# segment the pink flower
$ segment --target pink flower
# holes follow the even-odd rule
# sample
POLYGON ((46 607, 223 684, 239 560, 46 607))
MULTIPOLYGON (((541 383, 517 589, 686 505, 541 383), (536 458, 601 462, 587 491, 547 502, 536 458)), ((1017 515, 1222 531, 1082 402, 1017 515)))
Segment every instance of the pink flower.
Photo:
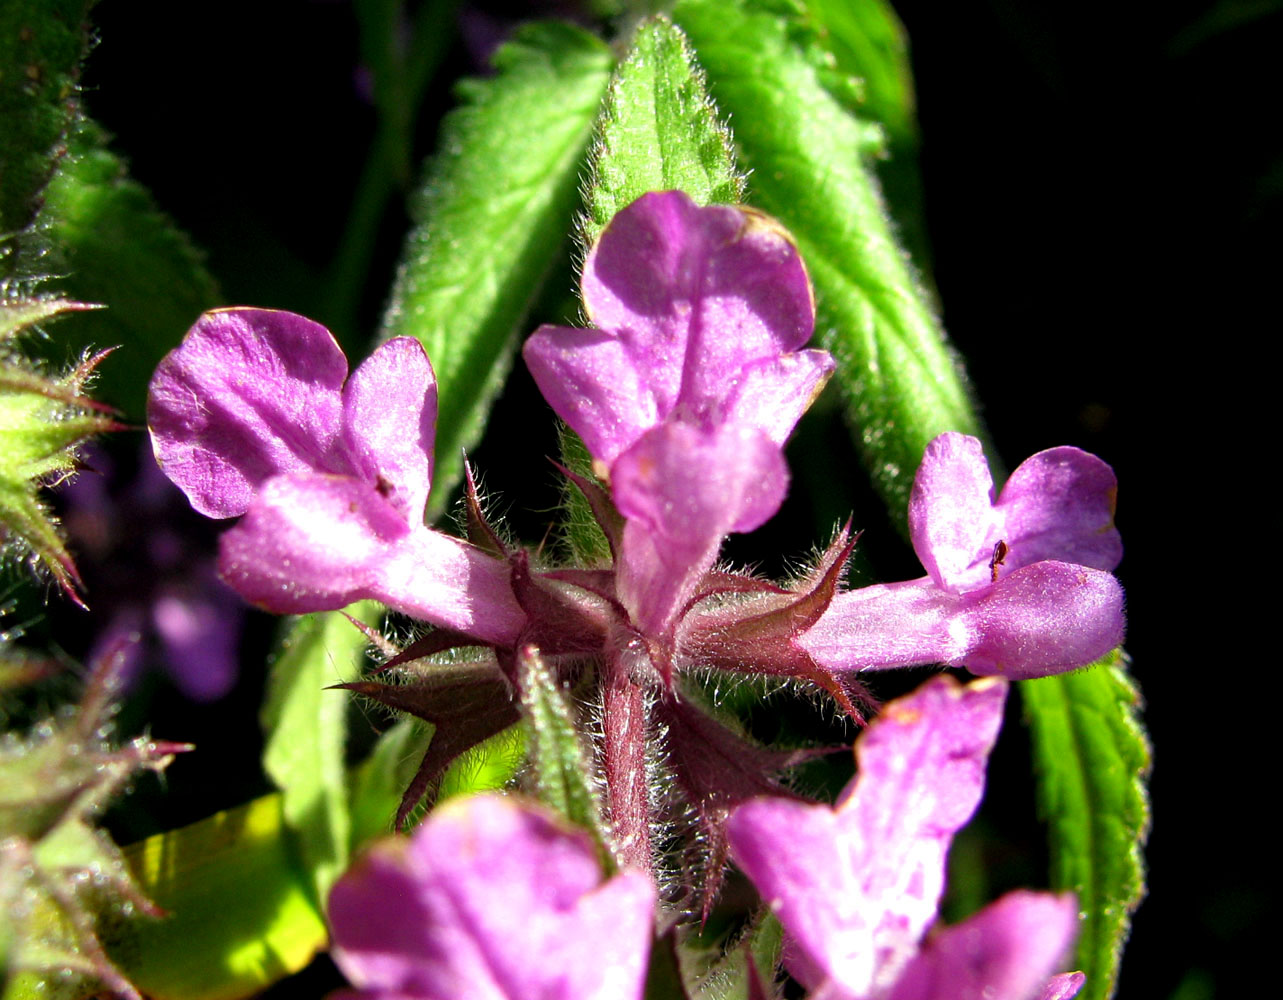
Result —
POLYGON ((590 839, 539 809, 496 795, 450 801, 430 815, 411 838, 390 839, 372 848, 335 884, 328 901, 335 962, 359 991, 347 997, 412 1000, 640 1000, 648 961, 657 891, 647 875, 633 869, 604 880, 590 839))
POLYGON ((1095 456, 1067 446, 1038 453, 1018 467, 994 502, 992 480, 978 440, 951 432, 935 439, 927 448, 910 497, 909 520, 913 546, 930 575, 917 581, 867 587, 836 596, 818 621, 797 639, 797 645, 818 663, 832 670, 876 669, 934 662, 965 666, 977 674, 1002 674, 1016 679, 1041 676, 1087 665, 1121 643, 1124 634, 1123 591, 1110 572, 1122 557, 1121 539, 1112 521, 1117 484, 1111 468, 1095 456))
POLYGON ((384 343, 348 379, 346 359, 329 332, 309 319, 286 312, 240 308, 207 312, 159 366, 150 385, 148 420, 158 463, 201 513, 221 518, 245 515, 221 540, 220 575, 244 598, 275 613, 296 613, 335 609, 367 597, 484 642, 512 643, 526 620, 508 586, 508 566, 461 541, 425 528, 422 519, 430 482, 436 405, 435 378, 420 344, 406 337, 384 343))
POLYGON ((787 491, 788 475, 781 448, 795 424, 833 370, 834 362, 824 350, 802 350, 814 331, 814 306, 808 276, 791 238, 774 221, 750 209, 719 205, 699 207, 680 190, 645 194, 614 217, 585 262, 581 293, 592 329, 541 326, 527 342, 523 354, 532 374, 551 407, 584 439, 599 476, 610 484, 614 504, 626 520, 617 561, 617 590, 636 627, 652 637, 666 636, 712 565, 726 534, 756 529, 777 511, 787 491))
POLYGON ((1077 918, 1073 897, 1029 892, 1014 892, 952 928, 934 927, 944 883, 947 851, 955 833, 970 819, 983 793, 986 762, 1000 726, 1007 687, 999 678, 963 685, 942 676, 889 705, 857 743, 858 773, 833 808, 770 798, 746 802, 732 816, 727 827, 733 855, 786 929, 785 964, 816 1000, 1016 1000, 1073 996, 1083 977, 1050 977, 1075 937, 1077 918))

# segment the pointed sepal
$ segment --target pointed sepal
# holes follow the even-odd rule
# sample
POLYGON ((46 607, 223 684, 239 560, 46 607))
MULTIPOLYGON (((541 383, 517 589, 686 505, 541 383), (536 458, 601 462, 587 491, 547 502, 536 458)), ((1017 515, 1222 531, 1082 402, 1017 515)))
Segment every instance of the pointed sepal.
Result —
POLYGON ((520 713, 508 681, 491 656, 473 660, 445 663, 424 659, 398 664, 399 682, 357 681, 336 686, 368 697, 399 713, 412 715, 434 725, 435 731, 417 771, 402 798, 395 820, 397 828, 403 828, 422 799, 432 791, 451 762, 478 744, 519 721, 520 713))
MULTIPOLYGON (((796 677, 813 683, 832 695, 842 709, 855 721, 862 724, 864 716, 857 706, 874 703, 861 684, 849 676, 840 676, 817 662, 795 641, 818 621, 838 591, 844 569, 860 535, 852 536, 847 525, 821 557, 815 569, 792 590, 763 589, 743 603, 730 602, 704 610, 696 608, 683 621, 682 649, 702 664, 723 670, 796 677)), ((719 573, 716 580, 708 581, 709 594, 729 589, 735 578, 719 573)), ((743 583, 738 589, 751 596, 754 589, 743 583)))

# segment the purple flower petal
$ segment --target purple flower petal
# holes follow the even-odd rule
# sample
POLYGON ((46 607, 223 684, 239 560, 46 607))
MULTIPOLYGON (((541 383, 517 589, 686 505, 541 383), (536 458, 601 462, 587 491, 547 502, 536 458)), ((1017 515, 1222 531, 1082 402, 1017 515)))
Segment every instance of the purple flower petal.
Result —
POLYGON ((1045 560, 1056 560, 1108 571, 1114 569, 1122 559, 1122 540, 1113 523, 1117 484, 1112 468, 1095 456, 1072 447, 1059 447, 1035 454, 1016 469, 1003 488, 997 504, 1009 549, 1005 566, 1014 568, 1045 560))
POLYGON ((907 966, 885 1000, 1032 1000, 1045 996, 1049 976, 1072 944, 1077 930, 1076 902, 1072 897, 1029 892, 1012 892, 962 923, 940 930, 907 966))
POLYGON ((411 528, 375 487, 349 477, 306 474, 272 477, 242 520, 220 538, 219 575, 245 599, 276 613, 298 613, 336 609, 361 598, 374 598, 415 617, 468 634, 484 642, 511 645, 526 619, 511 592, 508 565, 461 541, 420 526, 411 528))
POLYGON ((798 638, 795 642, 818 663, 832 670, 882 669, 932 663, 950 663, 965 655, 973 640, 961 613, 965 600, 938 587, 929 577, 914 581, 870 586, 836 595, 816 624, 798 638))
POLYGON ((181 343, 162 360, 151 381, 147 415, 157 460, 164 472, 187 494, 196 510, 211 517, 232 517, 244 512, 266 478, 280 473, 313 470, 346 472, 326 466, 339 428, 342 386, 348 370, 345 357, 329 332, 321 325, 293 313, 256 309, 224 309, 203 314, 181 343))
POLYGON ((523 347, 523 356, 544 397, 560 417, 581 436, 590 454, 599 462, 598 473, 604 480, 618 455, 663 419, 664 414, 646 382, 649 373, 636 363, 625 341, 601 330, 547 326, 538 328, 523 347))
POLYGON ((680 423, 664 423, 650 431, 616 461, 613 473, 613 494, 617 509, 627 518, 618 573, 618 593, 637 625, 651 635, 662 634, 694 593, 697 584, 716 559, 723 538, 730 531, 752 531, 776 512, 787 490, 788 472, 779 448, 763 432, 731 424, 708 432, 680 423))
POLYGON ((979 674, 1000 674, 1016 680, 1058 673, 1094 662, 1122 643, 1125 629, 1123 588, 1108 572, 1050 560, 1023 567, 982 592, 968 595, 965 619, 972 641, 967 653, 953 661, 979 674))
POLYGON ((908 518, 912 542, 919 559, 938 586, 957 593, 990 583, 988 565, 1000 531, 992 506, 992 478, 980 443, 976 438, 956 433, 944 433, 932 440, 927 447, 915 478, 909 501, 908 518))
POLYGON ((382 495, 413 525, 422 522, 430 485, 437 405, 435 376, 421 344, 412 338, 396 338, 381 345, 357 368, 343 390, 342 441, 354 476, 378 486, 382 495))
POLYGON ((149 393, 148 416, 158 463, 201 513, 217 518, 243 514, 265 482, 275 475, 311 472, 350 476, 377 487, 410 525, 421 522, 429 486, 436 405, 435 378, 421 346, 412 339, 400 338, 381 345, 346 383, 347 362, 330 333, 309 319, 286 312, 252 309, 228 309, 203 314, 179 346, 158 365, 149 393))
POLYGON ((640 1000, 648 957, 656 893, 648 876, 631 870, 603 882, 592 846, 583 834, 569 831, 542 812, 493 795, 449 802, 430 816, 409 841, 390 841, 371 850, 334 886, 329 903, 335 960, 351 982, 368 996, 396 995, 424 1000, 547 1000, 640 1000))
POLYGON ((725 387, 725 414, 727 422, 759 429, 778 445, 784 444, 799 420, 821 390, 836 367, 834 359, 827 351, 807 350, 770 358, 744 366, 734 383, 725 387))
POLYGON ((832 670, 881 669, 931 663, 965 666, 979 674, 1000 674, 1015 679, 1043 676, 1089 664, 1120 644, 1125 630, 1122 588, 1111 574, 1065 563, 1046 561, 1022 568, 991 585, 967 594, 955 594, 940 588, 930 579, 873 586, 837 595, 816 624, 795 641, 818 663, 832 670))
POLYGON ((1072 1000, 1086 983, 1086 975, 1081 972, 1056 974, 1045 984, 1041 993, 1037 994, 1037 1000, 1072 1000))
POLYGON ((791 970, 809 987, 831 979, 856 996, 864 996, 893 983, 935 916, 943 887, 945 858, 952 836, 971 816, 983 792, 985 763, 1001 722, 1006 689, 1002 682, 982 681, 964 687, 943 676, 888 706, 857 744, 858 776, 835 808, 806 806, 778 799, 755 800, 739 808, 729 820, 728 833, 734 857, 781 920, 792 944, 791 970))
POLYGON ((608 467, 649 428, 668 418, 710 429, 733 419, 749 420, 776 440, 783 439, 828 370, 820 351, 780 369, 773 362, 803 347, 813 332, 814 310, 809 281, 793 243, 776 223, 756 212, 729 206, 698 207, 681 191, 646 194, 615 216, 586 261, 582 285, 585 306, 596 332, 544 326, 528 340, 523 353, 535 380, 552 407, 586 441, 594 458, 608 467), (771 380, 778 382, 779 409, 768 406, 771 380), (745 397, 737 404, 737 386, 745 397))
POLYGON ((1055 976, 1050 977, 1038 995, 1038 1000, 1073 1000, 1087 983, 1087 978, 1081 972, 1063 972, 1055 976))
POLYGON ((930 442, 917 474, 909 503, 910 532, 918 557, 939 586, 959 594, 978 589, 992 582, 994 548, 1000 541, 1006 546, 999 573, 1006 574, 1043 560, 1056 560, 1111 571, 1122 558, 1121 539, 1112 522, 1117 483, 1111 468, 1095 456, 1066 446, 1038 453, 1023 463, 1011 476, 996 504, 992 501, 993 483, 978 439, 948 432, 930 442))

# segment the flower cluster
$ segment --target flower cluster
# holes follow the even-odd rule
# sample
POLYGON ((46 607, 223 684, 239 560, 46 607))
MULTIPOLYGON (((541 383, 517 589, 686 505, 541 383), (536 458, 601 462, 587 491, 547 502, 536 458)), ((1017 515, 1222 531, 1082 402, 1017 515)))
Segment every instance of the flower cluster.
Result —
MULTIPOLYGON (((826 352, 805 347, 815 329, 811 287, 795 244, 773 220, 740 206, 698 206, 679 191, 645 195, 616 216, 586 258, 581 286, 589 329, 542 326, 526 343, 523 356, 546 400, 588 448, 593 473, 565 471, 587 500, 612 554, 609 565, 553 565, 501 540, 469 488, 469 542, 423 525, 431 473, 437 386, 428 359, 416 340, 388 340, 351 374, 333 337, 315 322, 284 312, 237 308, 205 314, 155 373, 148 418, 160 467, 207 516, 242 519, 221 537, 220 576, 249 601, 277 613, 320 611, 370 597, 436 627, 389 662, 401 681, 366 680, 347 686, 439 725, 436 736, 400 808, 402 821, 453 757, 520 718, 520 650, 535 650, 565 680, 591 692, 600 729, 595 758, 615 862, 631 872, 653 873, 658 849, 651 831, 689 809, 709 856, 704 874, 687 882, 707 911, 729 852, 775 904, 789 933, 788 968, 819 997, 929 996, 961 956, 976 958, 975 981, 1020 983, 1000 996, 1030 996, 1073 934, 1070 902, 1019 895, 921 945, 936 910, 945 847, 977 802, 1007 678, 1030 678, 1084 666, 1120 643, 1124 631, 1112 470, 1076 448, 1046 450, 1021 465, 996 497, 979 441, 946 433, 928 446, 911 493, 910 535, 927 577, 843 592, 842 575, 854 542, 844 530, 805 578, 787 587, 716 564, 726 535, 755 529, 778 512, 789 482, 782 446, 835 365, 826 352), (790 797, 777 778, 798 755, 757 745, 701 701, 688 676, 713 670, 796 679, 824 690, 857 719, 864 671, 935 662, 1001 678, 967 688, 935 683, 891 711, 863 741, 861 781, 833 812, 790 797), (1037 959, 1011 944, 1008 929, 1029 921, 1047 929, 1037 959), (657 800, 646 783, 656 758, 679 795, 657 800), (784 836, 806 840, 805 851, 779 851, 784 836), (458 648, 447 668, 432 656, 458 648)), ((436 885, 430 858, 437 840, 465 843, 480 859, 498 850, 482 827, 491 822, 511 833, 556 890, 559 918, 576 925, 606 896, 547 819, 491 802, 484 822, 460 811, 430 822, 403 855, 367 861, 366 880, 436 885)), ((425 957, 414 982, 462 982, 484 966, 497 982, 561 937, 540 921, 524 927, 507 958, 489 953, 496 930, 473 910, 481 875, 444 909, 424 901, 424 923, 411 933, 425 957), (459 920, 476 930, 473 945, 457 944, 459 920)), ((353 981, 420 996, 452 995, 447 986, 409 988, 342 931, 363 890, 358 881, 335 894, 335 924, 353 981)), ((543 979, 493 996, 617 996, 592 977, 564 993, 543 979)), ((647 896, 633 880, 617 891, 634 905, 647 896)))

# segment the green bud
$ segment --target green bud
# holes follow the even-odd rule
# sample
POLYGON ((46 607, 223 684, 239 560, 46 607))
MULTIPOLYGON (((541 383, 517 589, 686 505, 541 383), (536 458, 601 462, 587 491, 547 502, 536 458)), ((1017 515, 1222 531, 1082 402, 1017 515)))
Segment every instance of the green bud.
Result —
POLYGON ((0 556, 24 560, 50 573, 66 594, 79 603, 77 571, 53 520, 40 499, 40 488, 64 481, 77 471, 77 449, 92 435, 122 428, 107 409, 83 394, 85 384, 108 351, 89 356, 61 376, 50 376, 33 366, 20 352, 16 342, 19 334, 38 321, 54 318, 65 312, 95 308, 89 305, 55 299, 21 298, 0 301, 0 556))
POLYGON ((139 995, 109 960, 98 938, 98 928, 136 912, 155 915, 160 912, 141 894, 118 847, 93 823, 98 813, 142 770, 162 771, 175 754, 191 747, 140 737, 120 747, 110 742, 107 735, 129 647, 123 640, 111 648, 93 667, 80 704, 41 722, 25 732, 0 736, 0 928, 0 983, 21 994, 23 985, 36 984, 45 996, 58 996, 60 987, 84 995, 86 982, 98 983, 122 997, 135 998, 139 995))

